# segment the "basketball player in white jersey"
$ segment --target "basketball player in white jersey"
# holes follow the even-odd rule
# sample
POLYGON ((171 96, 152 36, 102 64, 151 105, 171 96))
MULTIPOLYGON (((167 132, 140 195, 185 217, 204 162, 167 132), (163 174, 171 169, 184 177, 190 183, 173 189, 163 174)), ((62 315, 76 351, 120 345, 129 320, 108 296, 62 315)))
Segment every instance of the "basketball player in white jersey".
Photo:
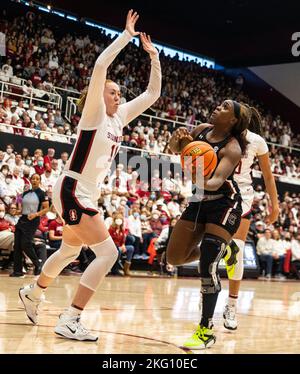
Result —
POLYGON ((271 224, 277 220, 279 212, 279 205, 276 184, 271 169, 270 164, 268 147, 265 141, 260 134, 262 133, 261 126, 261 119, 259 113, 251 106, 252 116, 246 135, 246 139, 248 143, 245 156, 241 160, 235 172, 235 179, 238 184, 242 198, 242 210, 243 210, 241 222, 238 231, 234 234, 231 244, 227 247, 228 253, 225 258, 227 272, 229 280, 229 296, 223 313, 224 321, 224 327, 230 330, 236 330, 238 325, 236 315, 236 306, 240 285, 243 275, 243 254, 246 240, 250 225, 252 203, 254 198, 254 191, 252 185, 251 167, 257 157, 259 164, 265 182, 266 190, 270 197, 271 203, 271 213, 266 219, 266 223, 271 224), (230 263, 234 258, 235 260, 230 263))
POLYGON ((118 253, 116 247, 105 226, 97 209, 97 202, 100 192, 97 187, 102 183, 120 146, 123 127, 146 110, 159 98, 161 89, 161 71, 158 52, 151 42, 150 36, 135 31, 135 25, 139 17, 137 13, 130 10, 127 16, 126 27, 123 33, 109 46, 103 51, 96 61, 86 98, 79 126, 78 137, 69 161, 65 167, 53 190, 53 203, 57 211, 64 221, 63 239, 60 249, 47 260, 36 283, 20 289, 19 294, 28 317, 32 323, 37 324, 38 305, 45 290, 68 264, 77 258, 84 243, 94 251, 96 257, 82 274, 77 291, 71 305, 60 317, 55 329, 55 333, 64 337, 84 341, 95 341, 99 339, 81 325, 80 316, 82 311, 117 259, 118 253), (151 69, 149 83, 146 91, 135 99, 124 104, 120 104, 120 89, 117 84, 106 79, 107 69, 121 50, 130 42, 131 38, 139 34, 144 49, 151 57, 151 69))

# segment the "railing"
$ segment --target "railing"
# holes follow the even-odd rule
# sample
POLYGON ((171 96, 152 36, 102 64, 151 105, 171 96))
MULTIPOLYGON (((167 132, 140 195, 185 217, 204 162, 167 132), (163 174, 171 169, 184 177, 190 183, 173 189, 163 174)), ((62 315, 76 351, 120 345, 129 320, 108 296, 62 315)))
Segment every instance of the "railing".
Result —
MULTIPOLYGON (((14 128, 18 130, 18 132, 21 128, 24 132, 24 136, 29 136, 25 134, 31 133, 31 137, 39 139, 41 134, 46 134, 47 136, 45 140, 53 141, 53 142, 73 144, 75 143, 77 136, 73 134, 74 135, 69 135, 54 133, 49 131, 45 131, 33 129, 11 125, 0 124, 0 126, 4 126, 8 129, 10 128, 14 128), (59 138, 67 140, 64 141, 60 141, 59 138), (52 140, 54 136, 56 139, 52 140)), ((120 148, 122 150, 135 152, 135 153, 139 152, 141 155, 141 157, 149 155, 147 156, 151 157, 160 156, 166 157, 175 163, 180 163, 180 159, 178 155, 167 154, 160 152, 154 152, 150 150, 141 149, 132 147, 124 146, 121 145, 120 148)), ((283 183, 300 184, 300 178, 292 177, 285 175, 283 175, 272 173, 274 177, 277 177, 279 181, 283 183)), ((261 175, 263 172, 256 170, 256 173, 261 175)), ((8 134, 12 132, 7 131, 8 134)))
POLYGON ((0 81, 0 99, 3 101, 4 95, 18 98, 23 99, 29 100, 29 104, 33 104, 35 105, 39 104, 43 104, 44 106, 49 104, 53 105, 57 108, 61 109, 62 99, 60 95, 48 91, 38 90, 43 92, 44 94, 49 96, 49 100, 45 100, 34 96, 37 92, 35 88, 30 88, 30 94, 25 94, 23 90, 23 86, 3 81, 0 81), (15 92, 12 90, 15 89, 15 92))
MULTIPOLYGON (((153 115, 151 115, 143 113, 138 117, 143 117, 147 118, 149 123, 152 124, 155 120, 160 122, 163 123, 171 124, 173 128, 173 130, 178 126, 184 126, 193 128, 197 126, 195 125, 188 124, 186 123, 182 123, 175 120, 167 119, 153 115)), ((67 110, 65 116, 68 120, 68 122, 74 113, 75 115, 76 109, 76 104, 73 102, 77 100, 78 99, 71 97, 67 97, 67 103, 68 113, 67 115, 67 110), (69 100, 69 105, 68 103, 69 100)), ((277 143, 267 142, 266 142, 268 145, 277 147, 278 148, 285 148, 289 150, 291 153, 291 151, 295 151, 300 153, 300 148, 293 147, 289 146, 285 146, 277 143)))

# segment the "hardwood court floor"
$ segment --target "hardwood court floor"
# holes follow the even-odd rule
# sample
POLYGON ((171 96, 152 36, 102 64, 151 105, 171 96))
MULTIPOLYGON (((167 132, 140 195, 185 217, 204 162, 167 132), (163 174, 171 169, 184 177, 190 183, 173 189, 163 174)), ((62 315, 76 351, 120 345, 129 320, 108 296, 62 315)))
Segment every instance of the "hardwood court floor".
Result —
MULTIPOLYGON (((69 303, 79 280, 78 276, 60 276, 48 290, 41 313, 38 326, 30 325, 18 299, 18 287, 31 282, 34 277, 28 277, 24 279, 10 278, 6 275, 0 275, 0 353, 160 353, 165 354, 186 353, 180 346, 193 331, 198 322, 199 279, 150 278, 137 276, 132 278, 108 277, 89 304, 82 318, 85 325, 100 335, 98 343, 86 343, 67 340, 56 336, 53 331, 58 316, 69 303)), ((228 353, 300 353, 300 283, 295 281, 267 281, 247 280, 243 281, 242 290, 239 300, 238 309, 239 329, 232 333, 222 327, 222 313, 225 300, 227 296, 228 284, 227 280, 223 280, 223 289, 219 297, 215 316, 216 344, 208 350, 189 352, 199 354, 228 353)))

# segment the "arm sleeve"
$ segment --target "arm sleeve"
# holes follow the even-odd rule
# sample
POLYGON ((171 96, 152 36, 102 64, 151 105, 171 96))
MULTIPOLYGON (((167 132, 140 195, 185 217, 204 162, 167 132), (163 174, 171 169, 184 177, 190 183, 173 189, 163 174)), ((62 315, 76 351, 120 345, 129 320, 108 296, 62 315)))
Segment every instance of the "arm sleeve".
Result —
POLYGON ((269 152, 268 146, 265 140, 260 136, 259 136, 257 140, 257 156, 260 156, 265 154, 269 152))
POLYGON ((119 111, 124 122, 124 126, 135 118, 141 114, 153 104, 160 97, 161 89, 161 68, 159 58, 157 54, 151 58, 151 69, 149 81, 146 91, 144 92, 136 98, 124 104, 120 105, 119 111))
POLYGON ((107 71, 107 69, 112 62, 122 49, 129 43, 131 36, 129 32, 125 30, 119 37, 102 52, 96 61, 89 85, 87 96, 79 125, 82 128, 95 128, 104 118, 106 110, 103 95, 107 71))

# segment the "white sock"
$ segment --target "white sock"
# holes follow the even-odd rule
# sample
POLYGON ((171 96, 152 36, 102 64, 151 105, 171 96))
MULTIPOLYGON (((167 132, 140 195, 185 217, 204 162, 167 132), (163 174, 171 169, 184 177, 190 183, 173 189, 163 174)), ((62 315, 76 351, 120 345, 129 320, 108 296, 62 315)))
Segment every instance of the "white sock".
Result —
POLYGON ((80 316, 82 311, 82 310, 79 309, 72 306, 71 306, 64 312, 67 314, 71 317, 80 316))
POLYGON ((46 288, 44 288, 40 287, 37 283, 33 283, 35 284, 31 285, 31 295, 36 299, 40 299, 44 292, 45 292, 46 288))
POLYGON ((229 295, 228 300, 228 305, 231 307, 236 308, 236 304, 238 299, 236 298, 230 297, 229 295))

